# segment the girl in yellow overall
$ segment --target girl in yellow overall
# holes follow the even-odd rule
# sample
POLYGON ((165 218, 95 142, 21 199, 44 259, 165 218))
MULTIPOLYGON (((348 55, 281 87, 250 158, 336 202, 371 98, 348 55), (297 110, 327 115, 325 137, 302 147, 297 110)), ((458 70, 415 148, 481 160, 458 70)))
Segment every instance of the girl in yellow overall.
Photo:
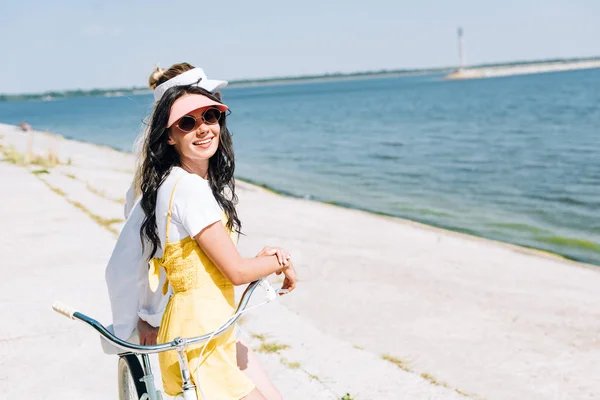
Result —
MULTIPOLYGON (((170 341, 177 337, 193 337, 214 331, 234 313, 234 285, 242 285, 274 273, 283 273, 285 278, 282 289, 294 290, 296 280, 295 273, 288 254, 280 248, 265 248, 256 258, 241 258, 230 235, 239 232, 241 225, 235 209, 234 156, 230 134, 226 126, 226 112, 228 108, 218 97, 195 84, 184 84, 187 75, 203 72, 192 68, 183 74, 168 70, 154 91, 156 102, 144 144, 144 155, 139 177, 142 194, 141 205, 146 215, 140 233, 152 249, 151 272, 163 267, 173 292, 164 313, 158 334, 158 343, 170 341)), ((277 399, 282 398, 269 382, 260 382, 261 378, 253 379, 239 369, 236 351, 236 333, 233 329, 211 342, 200 356, 202 345, 192 346, 187 351, 189 366, 199 399, 219 400, 260 399, 277 399)), ((182 381, 176 352, 168 352, 158 355, 165 393, 174 396, 181 392, 182 381)))

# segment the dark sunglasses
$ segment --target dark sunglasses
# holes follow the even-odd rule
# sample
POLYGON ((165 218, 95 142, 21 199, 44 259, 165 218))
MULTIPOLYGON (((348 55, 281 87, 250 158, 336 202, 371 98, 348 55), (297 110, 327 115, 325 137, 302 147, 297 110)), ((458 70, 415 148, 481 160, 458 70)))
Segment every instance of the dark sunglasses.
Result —
MULTIPOLYGON (((185 115, 177 121, 177 125, 180 130, 186 132, 190 132, 196 129, 201 123, 193 116, 189 115, 185 115)), ((201 117, 201 121, 208 125, 212 125, 218 123, 222 115, 221 111, 216 108, 209 108, 202 113, 201 117)))

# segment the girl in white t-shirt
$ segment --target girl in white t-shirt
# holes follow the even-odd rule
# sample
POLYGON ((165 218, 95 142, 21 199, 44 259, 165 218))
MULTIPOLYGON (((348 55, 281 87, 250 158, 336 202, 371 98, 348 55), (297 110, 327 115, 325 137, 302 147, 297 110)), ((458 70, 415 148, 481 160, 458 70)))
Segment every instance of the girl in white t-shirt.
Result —
MULTIPOLYGON (((178 337, 197 336, 216 329, 234 312, 234 285, 242 285, 274 273, 282 273, 285 277, 282 289, 295 289, 296 275, 288 253, 279 248, 265 248, 256 258, 242 258, 236 248, 233 238, 240 232, 241 224, 235 208, 234 156, 231 137, 226 125, 227 106, 206 89, 207 79, 188 84, 191 76, 206 78, 201 69, 190 69, 188 64, 178 64, 157 78, 155 93, 156 103, 143 146, 143 158, 139 178, 142 195, 140 205, 144 213, 140 234, 154 269, 163 268, 172 293, 161 320, 157 342, 166 342, 178 337)), ((207 399, 277 399, 281 397, 259 367, 243 372, 239 369, 235 330, 231 331, 210 342, 202 356, 197 346, 186 351, 193 378, 198 376, 207 399)), ((179 394, 181 387, 181 379, 176 352, 159 354, 164 390, 171 395, 179 394)), ((153 342, 141 324, 140 336, 147 345, 153 342)))

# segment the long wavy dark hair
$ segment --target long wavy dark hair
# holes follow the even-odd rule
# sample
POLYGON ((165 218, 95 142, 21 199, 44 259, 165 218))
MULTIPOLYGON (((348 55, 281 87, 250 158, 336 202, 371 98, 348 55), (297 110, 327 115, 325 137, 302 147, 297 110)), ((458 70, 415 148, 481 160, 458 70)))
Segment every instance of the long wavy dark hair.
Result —
MULTIPOLYGON (((158 189, 164 181, 173 167, 181 165, 180 156, 172 145, 168 144, 169 131, 166 127, 168 122, 171 107, 178 98, 185 94, 199 94, 221 103, 220 98, 205 90, 196 86, 176 86, 167 90, 155 106, 148 129, 149 131, 143 149, 145 156, 141 169, 141 186, 142 196, 141 205, 145 213, 145 217, 140 230, 140 236, 144 245, 143 237, 147 238, 153 248, 149 258, 152 258, 160 245, 156 217, 156 208, 158 189)), ((214 197, 227 216, 227 229, 241 233, 241 223, 238 217, 235 206, 238 200, 235 191, 235 184, 234 175, 235 163, 231 135, 226 126, 226 113, 222 113, 220 120, 220 137, 217 152, 209 159, 208 181, 214 197)))

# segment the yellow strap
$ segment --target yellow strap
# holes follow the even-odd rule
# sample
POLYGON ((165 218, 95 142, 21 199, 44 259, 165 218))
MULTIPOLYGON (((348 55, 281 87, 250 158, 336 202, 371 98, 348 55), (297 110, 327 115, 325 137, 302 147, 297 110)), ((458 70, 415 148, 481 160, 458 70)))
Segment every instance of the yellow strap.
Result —
POLYGON ((166 235, 165 246, 169 241, 169 235, 170 227, 172 212, 172 206, 176 187, 179 182, 185 175, 184 175, 179 178, 176 181, 171 194, 170 200, 167 217, 166 231, 166 235))
MULTIPOLYGON (((159 259, 160 258, 152 258, 149 262, 148 278, 149 282, 150 289, 154 292, 158 289, 160 278, 160 268, 163 267, 164 268, 163 262, 164 256, 164 249, 163 251, 163 257, 159 259)), ((168 242, 169 242, 169 235, 172 212, 172 206, 176 187, 179 182, 185 175, 183 175, 176 181, 171 194, 167 216, 166 228, 165 249, 168 242)), ((168 280, 166 280, 163 286, 162 291, 163 295, 166 295, 168 288, 168 280)))

